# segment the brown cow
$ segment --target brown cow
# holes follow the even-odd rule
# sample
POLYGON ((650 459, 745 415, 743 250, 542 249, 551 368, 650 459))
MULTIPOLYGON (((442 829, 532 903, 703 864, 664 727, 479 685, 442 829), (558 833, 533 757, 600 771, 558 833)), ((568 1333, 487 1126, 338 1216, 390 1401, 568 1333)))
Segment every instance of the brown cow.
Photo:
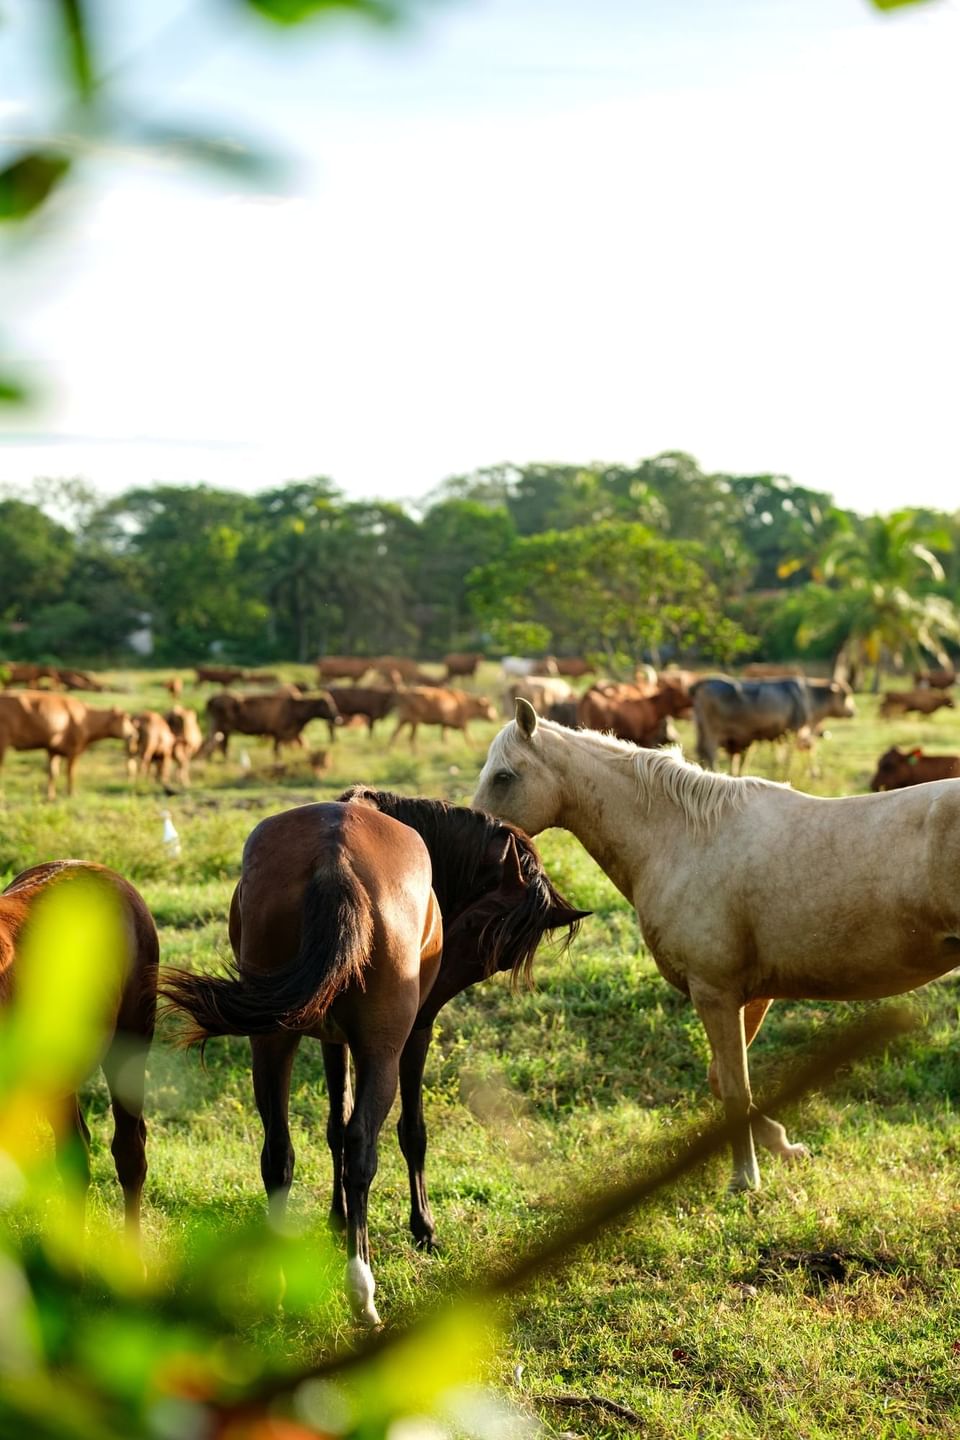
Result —
POLYGON ((165 682, 164 687, 169 693, 174 700, 178 700, 183 691, 183 679, 179 676, 173 676, 165 682))
POLYGON ((373 662, 375 671, 389 684, 397 688, 408 685, 432 687, 436 685, 435 677, 428 675, 420 669, 417 661, 408 657, 383 656, 373 662))
POLYGON ((686 707, 685 694, 672 686, 663 687, 646 694, 640 693, 639 687, 606 685, 592 687, 581 697, 578 708, 578 721, 584 728, 611 732, 619 738, 647 748, 653 748, 676 738, 667 722, 671 717, 681 714, 686 707))
POLYGON ((420 686, 397 692, 395 708, 397 723, 389 742, 391 746, 404 726, 409 726, 411 749, 415 744, 416 731, 420 724, 441 726, 441 738, 445 741, 448 728, 462 730, 466 743, 470 743, 466 727, 471 719, 485 719, 493 722, 498 718, 496 710, 487 697, 472 695, 462 690, 431 686, 420 686))
POLYGON ((369 659, 337 656, 319 657, 316 663, 317 677, 320 684, 330 680, 343 679, 359 682, 375 662, 369 659))
POLYGON ((941 689, 923 687, 912 690, 885 692, 879 711, 880 716, 884 718, 913 711, 928 715, 942 707, 955 708, 954 700, 941 689))
POLYGON ((165 717, 155 711, 143 711, 131 717, 136 732, 128 741, 128 774, 131 781, 148 774, 152 766, 155 770, 157 778, 163 786, 168 783, 176 742, 175 737, 165 717))
POLYGON ((934 781, 960 778, 960 755, 925 755, 920 747, 905 752, 894 746, 881 757, 870 785, 871 791, 886 791, 934 781))
POLYGON ((203 737, 197 714, 193 709, 176 705, 164 717, 174 737, 173 757, 176 764, 181 782, 185 786, 189 786, 189 763, 200 751, 203 745, 203 737))
POLYGON ((226 686, 244 678, 246 673, 243 667, 210 665, 197 665, 195 671, 197 684, 210 683, 226 686))
POLYGON ((931 687, 937 689, 949 689, 955 684, 957 677, 956 672, 951 665, 938 668, 916 670, 913 677, 916 687, 931 687))
POLYGON ((398 694, 397 690, 381 687, 331 687, 329 692, 336 704, 338 711, 345 721, 360 716, 366 723, 369 732, 372 736, 375 722, 384 718, 394 707, 398 694))
POLYGON ((556 669, 556 673, 560 676, 571 678, 580 678, 593 671, 596 667, 590 664, 586 659, 579 657, 555 657, 554 662, 556 669))
POLYGON ((685 693, 689 702, 689 707, 692 712, 693 702, 692 688, 703 677, 701 673, 685 669, 675 668, 669 668, 658 673, 658 687, 671 686, 685 693))
POLYGON ((314 718, 327 720, 333 735, 333 727, 342 722, 332 697, 325 691, 312 696, 294 696, 283 690, 272 694, 256 695, 241 695, 227 690, 215 696, 207 702, 208 734, 203 747, 205 755, 218 747, 226 757, 230 733, 272 737, 275 758, 279 760, 282 744, 299 742, 302 730, 314 718))
POLYGON ((67 793, 73 795, 75 769, 78 758, 92 742, 109 738, 129 740, 135 731, 128 714, 118 709, 96 709, 71 696, 62 696, 29 690, 13 694, 0 694, 0 766, 6 749, 23 750, 44 749, 48 756, 48 799, 54 800, 61 756, 67 760, 67 793))
POLYGON ((58 682, 68 689, 94 693, 102 693, 109 688, 103 684, 88 672, 71 668, 60 667, 56 672, 58 682))
POLYGON ((59 676, 57 670, 53 667, 30 662, 0 662, 0 670, 4 674, 3 682, 4 688, 22 685, 34 688, 38 686, 40 681, 46 679, 54 686, 59 685, 59 676))
POLYGON ((445 667, 445 678, 449 680, 456 676, 473 677, 476 673, 477 668, 483 659, 483 655, 478 652, 455 652, 443 656, 443 663, 445 667))

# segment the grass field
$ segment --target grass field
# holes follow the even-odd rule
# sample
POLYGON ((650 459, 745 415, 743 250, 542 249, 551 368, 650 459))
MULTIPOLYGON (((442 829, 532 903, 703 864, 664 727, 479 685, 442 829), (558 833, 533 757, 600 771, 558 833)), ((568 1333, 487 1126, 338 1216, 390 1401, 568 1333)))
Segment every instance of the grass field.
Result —
MULTIPOLYGON (((551 1402, 560 1394, 606 1397, 638 1413, 647 1436, 960 1436, 960 1154, 957 978, 947 977, 915 997, 925 1022, 918 1034, 889 1053, 849 1068, 838 1088, 800 1104, 788 1128, 812 1147, 813 1159, 787 1171, 761 1153, 764 1190, 747 1198, 726 1195, 726 1157, 679 1184, 503 1312, 502 1346, 490 1358, 487 1378, 540 1417, 547 1434, 613 1436, 637 1433, 636 1422, 551 1402)), ((384 1128, 380 1169, 371 1198, 371 1235, 381 1314, 394 1323, 507 1258, 596 1186, 645 1167, 714 1110, 705 1085, 706 1043, 690 1006, 657 975, 627 906, 571 836, 549 831, 540 844, 552 877, 571 900, 595 911, 567 958, 541 954, 535 991, 515 994, 501 978, 465 994, 442 1013, 426 1073, 430 1189, 443 1254, 423 1257, 408 1244, 406 1178, 391 1124, 384 1128)), ((164 961, 209 969, 226 953, 226 909, 246 834, 261 817, 361 782, 460 801, 470 796, 493 726, 474 726, 474 747, 423 733, 415 756, 405 742, 387 751, 388 721, 372 744, 360 730, 342 731, 322 781, 292 755, 286 773, 274 774, 268 745, 236 739, 231 760, 198 765, 190 792, 167 799, 149 782, 130 788, 118 742, 105 742, 81 759, 77 797, 45 804, 42 754, 8 755, 2 775, 0 881, 43 859, 72 856, 112 865, 138 885, 157 919, 164 961), (161 812, 168 807, 183 841, 179 859, 164 854, 161 812)), ((252 1102, 246 1041, 213 1041, 207 1066, 170 1049, 163 1029, 149 1067, 146 1233, 154 1255, 179 1234, 191 1206, 230 1223, 260 1214, 259 1124, 252 1102)), ((805 756, 793 759, 793 784, 825 795, 864 791, 879 753, 893 742, 960 751, 960 713, 883 723, 867 696, 855 721, 835 722, 813 781, 805 756)), ((291 1108, 298 1161, 292 1204, 306 1226, 324 1229, 330 1174, 320 1047, 304 1042, 295 1071, 291 1108)), ((832 1014, 817 1003, 775 1005, 752 1053, 753 1081, 762 1088, 832 1014)), ((321 1353, 351 1333, 340 1296, 289 1324, 282 1342, 300 1359, 321 1353)), ((95 1140, 95 1210, 119 1216, 119 1199, 107 1145, 106 1092, 99 1079, 89 1087, 88 1111, 95 1140)), ((117 674, 117 691, 93 701, 166 709, 158 675, 117 674)), ((758 755, 751 772, 779 777, 773 752, 758 755)), ((325 745, 325 728, 316 723, 307 736, 325 745)))

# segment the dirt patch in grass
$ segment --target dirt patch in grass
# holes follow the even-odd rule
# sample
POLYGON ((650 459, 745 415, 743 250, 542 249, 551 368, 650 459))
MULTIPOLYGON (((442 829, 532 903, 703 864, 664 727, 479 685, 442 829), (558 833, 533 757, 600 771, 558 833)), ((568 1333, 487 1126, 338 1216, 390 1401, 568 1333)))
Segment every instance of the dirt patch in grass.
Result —
POLYGON ((760 1251, 758 1263, 752 1275, 742 1277, 744 1281, 759 1287, 776 1283, 789 1273, 799 1272, 803 1275, 806 1289, 811 1293, 818 1293, 830 1286, 847 1284, 866 1274, 897 1274, 903 1271, 902 1262, 892 1255, 880 1251, 874 1254, 842 1249, 818 1250, 785 1250, 764 1246, 760 1251))

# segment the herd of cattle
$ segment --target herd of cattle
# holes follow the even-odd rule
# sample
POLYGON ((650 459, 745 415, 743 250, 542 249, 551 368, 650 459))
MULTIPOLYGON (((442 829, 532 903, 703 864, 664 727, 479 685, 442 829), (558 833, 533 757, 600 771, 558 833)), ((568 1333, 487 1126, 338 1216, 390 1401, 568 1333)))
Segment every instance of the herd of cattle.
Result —
MULTIPOLYGON (((97 691, 108 688, 86 672, 23 663, 0 665, 5 687, 0 696, 0 766, 6 749, 48 752, 48 796, 53 799, 61 759, 66 761, 68 791, 73 792, 76 762, 90 744, 109 737, 125 742, 130 778, 153 773, 166 788, 173 776, 188 786, 191 760, 227 752, 231 734, 272 738, 277 760, 283 745, 301 745, 304 728, 316 718, 326 723, 332 743, 340 726, 360 723, 372 737, 376 723, 388 717, 394 722, 389 745, 406 729, 413 747, 420 726, 460 731, 468 742, 471 720, 496 721, 499 711, 488 697, 448 685, 452 677, 473 677, 483 656, 471 651, 444 656, 444 680, 426 674, 418 662, 404 657, 325 657, 316 662, 320 689, 311 693, 270 673, 227 666, 197 666, 195 683, 228 686, 240 681, 274 687, 258 694, 223 688, 206 702, 206 735, 195 710, 179 703, 184 684, 180 676, 167 681, 173 707, 130 715, 118 708, 100 709, 74 696, 40 688, 44 678, 56 686, 97 691), (382 684, 360 684, 371 672, 382 684)), ((741 772, 754 743, 792 738, 798 748, 812 750, 825 722, 854 715, 853 697, 844 681, 810 679, 795 669, 765 665, 747 666, 741 679, 674 669, 658 672, 642 666, 631 683, 598 680, 578 694, 570 682, 589 673, 591 666, 581 658, 531 660, 510 656, 501 662, 505 683, 502 712, 512 716, 518 697, 529 701, 540 714, 562 725, 606 732, 646 748, 677 741, 674 719, 694 718, 698 760, 710 769, 725 751, 733 773, 741 772)), ((874 790, 899 788, 926 780, 960 776, 960 757, 893 748, 882 757, 871 783, 874 790)), ((951 669, 917 672, 913 689, 885 692, 878 712, 885 718, 955 706, 949 691, 957 678, 951 669)))

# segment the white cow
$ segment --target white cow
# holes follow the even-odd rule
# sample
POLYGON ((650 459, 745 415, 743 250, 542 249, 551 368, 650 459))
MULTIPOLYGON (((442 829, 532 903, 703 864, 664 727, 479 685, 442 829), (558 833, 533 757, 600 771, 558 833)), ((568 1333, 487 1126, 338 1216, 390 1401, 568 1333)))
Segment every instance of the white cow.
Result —
POLYGON ((504 674, 508 679, 515 678, 523 678, 533 675, 557 675, 556 661, 551 657, 537 659, 515 656, 505 656, 500 663, 504 674))

